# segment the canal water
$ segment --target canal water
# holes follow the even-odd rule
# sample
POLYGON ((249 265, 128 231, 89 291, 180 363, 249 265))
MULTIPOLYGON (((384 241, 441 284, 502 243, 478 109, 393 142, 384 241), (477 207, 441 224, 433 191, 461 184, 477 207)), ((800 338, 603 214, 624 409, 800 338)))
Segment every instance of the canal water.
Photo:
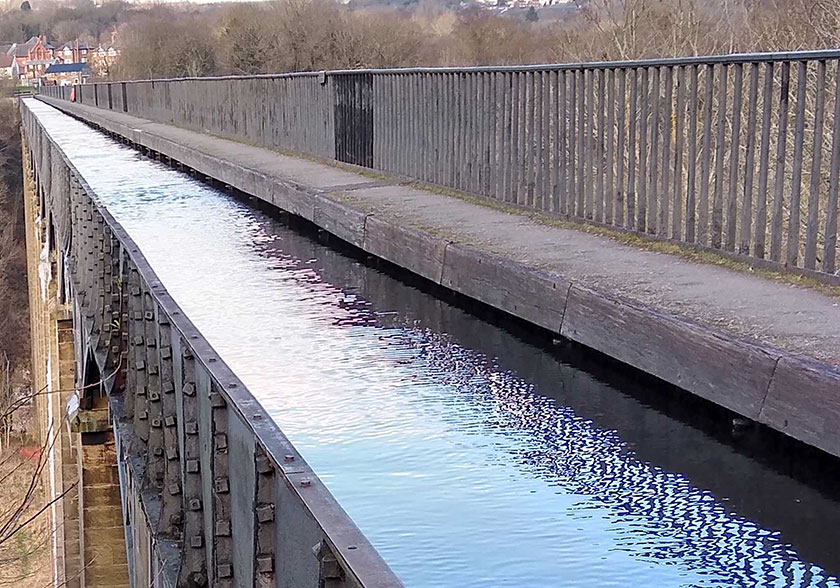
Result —
POLYGON ((538 336, 521 324, 497 324, 429 293, 423 285, 399 279, 318 241, 310 233, 254 210, 234 198, 149 159, 41 103, 26 102, 145 255, 172 296, 219 353, 266 408, 393 569, 409 587, 671 587, 840 586, 840 505, 836 462, 817 459, 816 474, 789 444, 761 431, 732 432, 729 415, 576 348, 538 336))

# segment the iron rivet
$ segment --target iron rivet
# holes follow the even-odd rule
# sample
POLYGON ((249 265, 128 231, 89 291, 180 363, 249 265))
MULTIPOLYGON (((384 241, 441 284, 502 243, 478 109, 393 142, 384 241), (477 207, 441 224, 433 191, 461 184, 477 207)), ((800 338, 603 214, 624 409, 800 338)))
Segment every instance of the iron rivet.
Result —
POLYGON ((221 578, 230 578, 232 575, 232 566, 228 564, 219 564, 217 568, 218 576, 221 578))

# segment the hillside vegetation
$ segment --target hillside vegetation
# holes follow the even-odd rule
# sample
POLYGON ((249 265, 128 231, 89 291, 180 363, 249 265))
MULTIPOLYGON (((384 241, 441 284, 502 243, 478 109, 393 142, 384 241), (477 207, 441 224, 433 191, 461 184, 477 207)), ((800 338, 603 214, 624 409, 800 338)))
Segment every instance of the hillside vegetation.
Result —
POLYGON ((60 3, 52 0, 29 0, 0 7, 0 42, 22 41, 34 35, 44 35, 55 44, 77 39, 93 43, 115 43, 123 50, 119 66, 111 75, 123 79, 176 76, 263 73, 340 68, 541 63, 740 52, 828 48, 840 45, 840 0, 576 0, 564 6, 536 10, 492 8, 482 4, 444 0, 412 0, 387 4, 377 0, 351 0, 347 6, 331 0, 282 0, 250 4, 155 4, 111 1, 98 6, 87 0, 60 3))
POLYGON ((591 0, 568 12, 566 18, 533 22, 475 6, 454 11, 443 4, 425 0, 407 9, 386 8, 355 10, 328 0, 284 0, 277 2, 229 6, 201 12, 166 13, 158 9, 136 16, 121 29, 122 56, 116 74, 123 78, 263 73, 341 68, 542 63, 694 55, 748 51, 770 51, 837 47, 840 42, 840 0, 591 0))

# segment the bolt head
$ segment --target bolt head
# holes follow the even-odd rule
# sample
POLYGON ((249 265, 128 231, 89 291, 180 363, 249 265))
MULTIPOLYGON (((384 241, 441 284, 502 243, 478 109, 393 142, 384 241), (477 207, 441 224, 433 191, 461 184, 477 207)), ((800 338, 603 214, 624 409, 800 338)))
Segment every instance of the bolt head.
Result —
POLYGON ((232 577, 233 573, 232 566, 229 564, 219 564, 217 567, 217 574, 219 578, 228 578, 232 577))

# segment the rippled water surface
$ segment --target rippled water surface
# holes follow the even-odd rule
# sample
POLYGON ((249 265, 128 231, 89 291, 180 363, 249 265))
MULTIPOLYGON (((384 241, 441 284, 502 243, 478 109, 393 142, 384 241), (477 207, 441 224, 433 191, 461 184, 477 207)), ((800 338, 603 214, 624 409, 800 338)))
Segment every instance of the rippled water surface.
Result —
POLYGON ((508 586, 641 587, 840 586, 829 570, 839 570, 840 508, 834 499, 781 473, 682 420, 667 415, 560 357, 328 248, 225 195, 136 153, 39 102, 27 102, 111 211, 133 237, 175 300, 275 419, 395 571, 411 587, 499 587, 508 586))

